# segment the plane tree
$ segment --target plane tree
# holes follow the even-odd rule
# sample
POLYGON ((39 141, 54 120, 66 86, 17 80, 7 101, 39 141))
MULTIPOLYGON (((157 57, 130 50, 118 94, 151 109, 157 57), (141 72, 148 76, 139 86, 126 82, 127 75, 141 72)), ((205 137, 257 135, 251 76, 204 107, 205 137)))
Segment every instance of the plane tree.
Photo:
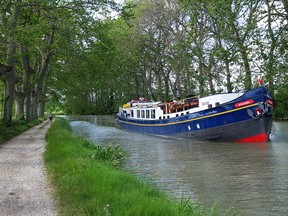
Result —
MULTIPOLYGON (((47 82, 53 69, 52 64, 60 60, 58 56, 65 55, 69 55, 69 50, 63 45, 68 43, 66 36, 79 26, 83 29, 79 34, 85 34, 91 20, 95 20, 94 14, 104 5, 104 1, 93 1, 85 2, 76 0, 70 1, 49 1, 37 0, 32 2, 24 0, 2 1, 0 6, 1 14, 0 20, 1 40, 1 59, 0 63, 10 68, 8 72, 1 71, 1 80, 4 84, 3 95, 3 120, 6 124, 10 124, 12 119, 14 102, 16 101, 16 116, 23 117, 29 120, 43 115, 45 106, 47 89, 48 89, 47 82), (87 16, 90 20, 87 22, 87 16)), ((74 33, 73 43, 83 43, 77 39, 77 34, 74 33)))

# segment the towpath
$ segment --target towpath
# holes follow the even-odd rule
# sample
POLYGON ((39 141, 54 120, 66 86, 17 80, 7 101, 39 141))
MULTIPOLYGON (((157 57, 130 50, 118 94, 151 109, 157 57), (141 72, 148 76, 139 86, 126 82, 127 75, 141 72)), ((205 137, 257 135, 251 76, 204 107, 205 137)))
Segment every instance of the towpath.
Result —
POLYGON ((55 204, 51 196, 52 191, 49 186, 47 176, 44 167, 43 153, 44 153, 46 144, 45 135, 51 124, 47 122, 43 122, 12 139, 0 145, 0 216, 7 216, 9 215, 14 216, 53 216, 58 214, 55 208, 55 204))

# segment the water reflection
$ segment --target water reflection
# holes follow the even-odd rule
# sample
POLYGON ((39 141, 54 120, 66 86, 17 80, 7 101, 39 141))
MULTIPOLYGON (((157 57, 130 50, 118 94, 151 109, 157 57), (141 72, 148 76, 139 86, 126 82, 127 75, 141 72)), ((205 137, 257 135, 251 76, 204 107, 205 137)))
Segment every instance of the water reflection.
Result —
POLYGON ((249 143, 251 144, 232 143, 193 142, 189 140, 183 140, 137 134, 121 130, 117 127, 113 117, 109 116, 82 116, 70 118, 71 125, 75 133, 85 137, 99 144, 120 144, 129 154, 126 164, 126 169, 136 172, 140 177, 150 180, 156 185, 164 189, 175 198, 190 197, 193 199, 199 199, 203 202, 209 205, 217 201, 223 209, 233 207, 239 215, 288 215, 288 139, 288 135, 286 132, 288 128, 288 123, 278 122, 273 122, 273 129, 271 139, 272 141, 268 143, 249 143))

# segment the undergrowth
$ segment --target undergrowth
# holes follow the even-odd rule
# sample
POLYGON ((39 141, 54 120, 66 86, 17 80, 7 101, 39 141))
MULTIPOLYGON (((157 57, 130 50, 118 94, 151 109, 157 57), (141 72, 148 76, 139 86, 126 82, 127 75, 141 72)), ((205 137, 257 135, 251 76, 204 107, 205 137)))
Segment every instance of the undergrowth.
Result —
POLYGON ((42 122, 43 120, 43 118, 38 118, 38 119, 31 121, 19 120, 15 120, 8 126, 7 126, 2 122, 0 122, 0 144, 20 134, 30 128, 42 122))

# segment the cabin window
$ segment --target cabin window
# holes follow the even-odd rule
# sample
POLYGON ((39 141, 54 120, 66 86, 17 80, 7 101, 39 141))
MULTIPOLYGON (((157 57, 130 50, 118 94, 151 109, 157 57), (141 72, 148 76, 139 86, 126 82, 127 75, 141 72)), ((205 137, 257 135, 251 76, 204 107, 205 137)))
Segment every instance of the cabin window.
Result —
POLYGON ((180 114, 176 114, 176 117, 180 116, 178 115, 180 114))
POLYGON ((155 118, 155 109, 154 109, 152 110, 151 111, 151 118, 155 118))
POLYGON ((143 110, 141 110, 141 118, 145 118, 145 111, 143 110))
POLYGON ((146 110, 146 118, 150 118, 150 110, 146 110))
POLYGON ((164 119, 167 117, 163 116, 163 120, 164 119))
POLYGON ((185 113, 181 113, 181 116, 185 115, 183 114, 185 113))
POLYGON ((140 110, 137 110, 137 118, 140 118, 140 110))
POLYGON ((134 110, 131 110, 131 117, 134 117, 134 110))
POLYGON ((189 114, 189 111, 187 111, 186 114, 189 114))

